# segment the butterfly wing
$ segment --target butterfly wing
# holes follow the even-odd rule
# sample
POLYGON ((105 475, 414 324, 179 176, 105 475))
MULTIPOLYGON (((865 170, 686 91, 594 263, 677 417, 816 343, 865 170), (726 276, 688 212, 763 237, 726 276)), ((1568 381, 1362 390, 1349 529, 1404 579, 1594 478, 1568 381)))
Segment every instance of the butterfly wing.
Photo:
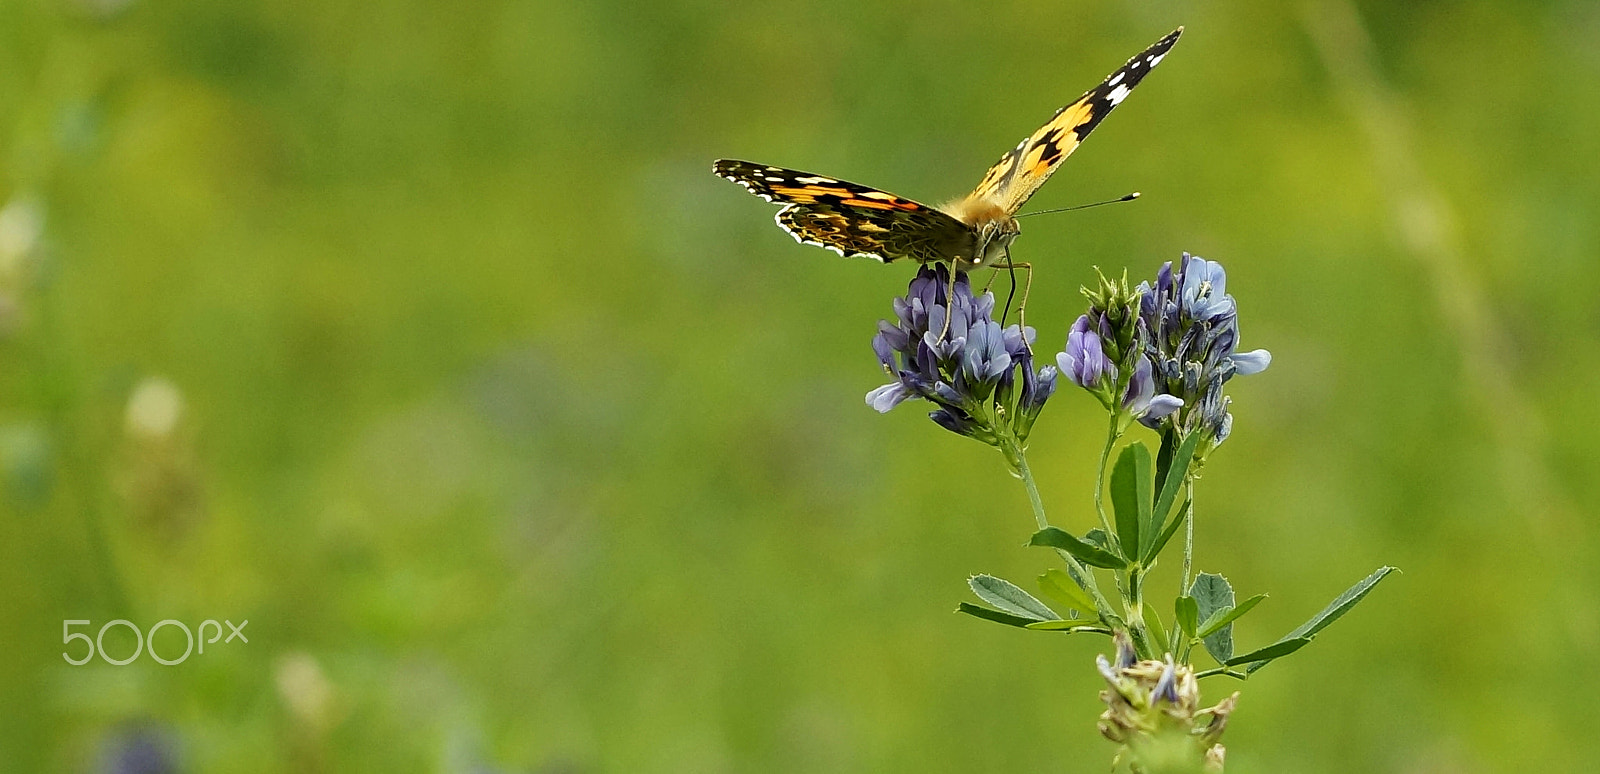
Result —
POLYGON ((1058 110, 1049 122, 1002 157, 986 174, 971 198, 979 198, 1000 203, 1009 213, 1015 213, 1038 189, 1096 126, 1116 107, 1175 44, 1182 32, 1181 26, 1129 61, 1076 101, 1058 110))
POLYGON ((819 175, 749 162, 723 159, 715 162, 713 171, 766 200, 786 205, 777 215, 777 223, 799 242, 825 247, 847 257, 861 255, 887 262, 907 257, 923 263, 971 255, 970 248, 976 237, 966 225, 940 210, 883 191, 819 175))

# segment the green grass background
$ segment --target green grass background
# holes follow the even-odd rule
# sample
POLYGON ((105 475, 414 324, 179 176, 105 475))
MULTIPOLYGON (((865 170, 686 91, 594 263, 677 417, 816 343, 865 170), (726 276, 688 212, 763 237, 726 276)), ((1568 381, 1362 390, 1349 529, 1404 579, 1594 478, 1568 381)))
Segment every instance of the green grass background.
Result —
MULTIPOLYGON (((1228 731, 1229 772, 1579 772, 1600 753, 1593 729, 1600 634, 1593 493, 1600 376, 1600 8, 1590 2, 951 2, 889 3, 343 2, 0 1, 0 199, 13 205, 0 250, 0 771, 89 772, 127 728, 159 728, 188 772, 1103 772, 1113 747, 1095 734, 1098 639, 1017 632, 951 613, 974 571, 1028 580, 1052 559, 1021 547, 1032 526, 1023 493, 993 451, 938 429, 913 404, 879 417, 861 399, 882 380, 867 342, 911 272, 799 246, 771 225, 772 208, 708 173, 712 158, 733 156, 818 171, 935 202, 964 193, 1003 150, 1135 52, 1180 23, 1188 30, 1175 51, 1032 202, 1050 208, 1143 191, 1140 203, 1028 221, 1014 254, 1039 266, 1028 313, 1046 349, 1058 350, 1095 265, 1144 277, 1185 249, 1224 262, 1242 310, 1243 345, 1275 353, 1268 373, 1234 382, 1236 427, 1201 482, 1198 566, 1271 598, 1236 627, 1241 648, 1268 643, 1382 563, 1404 569, 1309 648, 1251 679, 1228 731), (60 622, 121 618, 146 628, 160 620, 249 619, 249 643, 218 644, 180 665, 67 666, 60 622), (183 410, 165 435, 129 430, 129 397, 155 382, 177 389, 183 410)), ((1064 388, 1036 427, 1031 454, 1055 522, 1085 530, 1102 419, 1088 396, 1064 388)), ((125 628, 105 637, 114 653, 134 646, 125 628)), ((1208 699, 1242 686, 1206 680, 1208 699)))

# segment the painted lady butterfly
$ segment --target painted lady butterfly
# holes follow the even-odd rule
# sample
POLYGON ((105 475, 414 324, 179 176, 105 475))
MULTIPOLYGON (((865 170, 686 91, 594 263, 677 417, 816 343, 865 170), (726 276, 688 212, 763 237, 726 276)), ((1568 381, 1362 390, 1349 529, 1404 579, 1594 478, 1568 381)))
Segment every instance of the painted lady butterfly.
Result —
POLYGON ((776 217, 778 224, 800 242, 828 248, 846 257, 861 255, 888 262, 907 257, 921 263, 947 262, 960 272, 983 266, 1024 268, 1009 261, 1009 245, 1020 230, 1015 218, 1018 209, 1039 189, 1061 163, 1164 57, 1183 32, 1181 27, 1140 53, 1079 99, 1057 111, 1050 121, 1007 153, 989 169, 976 189, 964 198, 936 208, 883 191, 820 175, 737 160, 717 160, 713 171, 769 201, 785 204, 776 217))

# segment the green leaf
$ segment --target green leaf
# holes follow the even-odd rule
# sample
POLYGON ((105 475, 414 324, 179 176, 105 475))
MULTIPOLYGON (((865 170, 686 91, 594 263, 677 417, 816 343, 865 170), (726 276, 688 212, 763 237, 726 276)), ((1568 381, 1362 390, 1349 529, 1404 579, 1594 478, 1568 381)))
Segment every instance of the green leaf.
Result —
POLYGON ((1113 551, 1113 547, 1110 539, 1105 530, 1097 527, 1089 530, 1085 535, 1083 539, 1092 544, 1108 551, 1113 551))
POLYGON ((1311 619, 1288 635, 1283 639, 1314 636, 1327 626, 1341 617, 1363 598, 1380 582, 1391 573, 1396 571, 1395 567, 1385 566, 1376 571, 1344 592, 1324 609, 1311 619))
POLYGON ((1092 566, 1116 570, 1125 568, 1128 564, 1125 560, 1111 553, 1056 527, 1049 527, 1035 533, 1028 543, 1032 546, 1044 546, 1062 549, 1081 561, 1092 566))
POLYGON ((1151 490, 1151 460, 1149 452, 1143 443, 1136 442, 1124 448, 1116 462, 1111 475, 1110 489, 1115 515, 1115 524, 1123 558, 1132 559, 1139 557, 1139 536, 1141 525, 1148 523, 1152 505, 1151 490))
POLYGON ((1199 625, 1199 636, 1203 638, 1215 633, 1246 613, 1269 595, 1262 593, 1254 596, 1234 607, 1218 610, 1199 625))
POLYGON ((1146 565, 1160 553, 1182 525, 1190 503, 1186 499, 1183 504, 1173 513, 1171 518, 1144 558, 1146 565))
MULTIPOLYGON (((1312 641, 1311 637, 1285 638, 1273 644, 1233 658, 1223 662, 1225 666, 1236 666, 1242 664, 1249 664, 1253 666, 1257 663, 1265 664, 1273 660, 1287 655, 1296 651, 1312 641)), ((1247 673, 1254 670, 1248 668, 1247 673)))
POLYGON ((1197 445, 1202 433, 1196 431, 1191 433, 1178 449, 1172 461, 1155 502, 1148 524, 1142 534, 1146 544, 1141 546, 1140 556, 1147 560, 1153 556, 1151 549, 1166 520, 1175 499, 1182 486, 1197 445))
MULTIPOLYGON (((1395 567, 1384 566, 1351 587, 1344 592, 1318 614, 1280 640, 1280 642, 1313 637, 1327 626, 1342 616, 1361 600, 1380 582, 1391 573, 1396 571, 1395 567)), ((1252 673, 1266 665, 1268 660, 1262 660, 1257 663, 1251 663, 1246 672, 1252 673)))
POLYGON ((1155 465, 1155 487, 1158 492, 1163 488, 1171 467, 1176 449, 1178 436, 1172 427, 1167 426, 1160 432, 1161 440, 1156 456, 1155 465))
POLYGON ((1224 667, 1218 667, 1205 670, 1199 672, 1195 675, 1197 679, 1218 675, 1223 675, 1243 681, 1248 679, 1248 674, 1234 671, 1224 667))
POLYGON ((957 612, 964 613, 979 618, 1021 628, 1026 628, 1028 624, 1038 622, 1033 619, 1017 616, 964 602, 958 604, 957 612))
POLYGON ((1196 600, 1189 596, 1181 596, 1175 599, 1175 614, 1177 622, 1187 638, 1195 638, 1198 627, 1198 608, 1196 600))
MULTIPOLYGON (((1204 620, 1208 619, 1218 611, 1235 606, 1234 592, 1225 577, 1216 574, 1202 573, 1195 578, 1189 593, 1195 600, 1199 619, 1204 620)), ((1202 640, 1205 649, 1220 663, 1226 663, 1233 655, 1234 647, 1231 624, 1227 624, 1202 640)))
POLYGON ((1058 620, 1062 618, 1048 607, 1025 591, 1005 580, 981 573, 968 579, 969 586, 977 596, 1005 613, 1028 618, 1035 621, 1058 620))
POLYGON ((1154 610, 1146 607, 1144 619, 1151 636, 1162 648, 1164 653, 1178 651, 1168 634, 1161 620, 1154 610))
POLYGON ((1025 628, 1038 631, 1090 631, 1109 634, 1111 630, 1096 620, 1086 619, 1040 621, 1027 624, 1025 628))
POLYGON ((1087 593, 1066 573, 1061 570, 1051 568, 1038 578, 1039 585, 1044 594, 1072 610, 1077 611, 1094 621, 1096 614, 1096 605, 1087 593))

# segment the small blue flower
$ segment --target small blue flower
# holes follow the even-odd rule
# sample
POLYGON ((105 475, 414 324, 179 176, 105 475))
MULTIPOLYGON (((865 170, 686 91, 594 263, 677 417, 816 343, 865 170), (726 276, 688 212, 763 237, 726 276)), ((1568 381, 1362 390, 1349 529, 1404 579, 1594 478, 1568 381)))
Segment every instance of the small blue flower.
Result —
POLYGON ((1058 369, 1054 366, 1043 366, 1036 374, 1030 370, 1023 369, 1023 388, 1019 400, 1021 410, 1037 412, 1054 393, 1057 385, 1058 369))
POLYGON ((885 413, 909 398, 916 396, 903 382, 894 382, 876 388, 868 393, 866 397, 867 404, 881 413, 885 413))
POLYGON ((1180 307, 1187 318, 1193 320, 1212 321, 1234 313, 1234 299, 1226 293, 1226 273, 1221 264, 1185 254, 1185 262, 1182 268, 1182 289, 1180 307))
POLYGON ((1034 370, 1030 345, 1035 332, 1016 325, 1003 327, 992 319, 994 295, 974 296, 966 274, 956 274, 952 295, 948 268, 923 266, 911 282, 905 297, 894 300, 895 322, 882 321, 871 345, 879 362, 895 380, 866 394, 866 403, 882 413, 911 398, 925 399, 937 407, 929 416, 944 428, 996 445, 1004 431, 1021 443, 1055 386, 1056 368, 1034 370))
POLYGON ((1171 411, 1170 401, 1163 400, 1152 403, 1157 391, 1145 355, 1150 332, 1142 313, 1146 295, 1144 286, 1130 287, 1125 271, 1119 279, 1108 278, 1101 272, 1097 286, 1081 288, 1089 303, 1089 310, 1076 320, 1069 333, 1066 350, 1057 356, 1058 365, 1068 379, 1092 393, 1115 418, 1119 428, 1131 420, 1148 416, 1163 416, 1171 411))
POLYGON ((968 329, 963 350, 962 371, 966 379, 977 385, 985 385, 991 387, 999 382, 1000 378, 1011 369, 1011 357, 1005 345, 1003 332, 999 324, 990 320, 980 320, 968 329))
POLYGON ((1088 315, 1081 315, 1069 330, 1065 351, 1058 354, 1056 360, 1061 373, 1077 386, 1092 390, 1102 387, 1105 383, 1116 379, 1116 369, 1105 354, 1100 333, 1096 330, 1088 315))
POLYGON ((1128 385, 1122 404, 1123 408, 1134 418, 1153 426, 1160 419, 1180 409, 1183 405, 1182 399, 1168 394, 1156 395, 1152 367, 1148 358, 1140 356, 1130 377, 1128 385))
POLYGON ((1234 374, 1239 375, 1252 375, 1262 372, 1271 364, 1271 353, 1263 348, 1248 352, 1235 354, 1230 358, 1234 366, 1234 374))

